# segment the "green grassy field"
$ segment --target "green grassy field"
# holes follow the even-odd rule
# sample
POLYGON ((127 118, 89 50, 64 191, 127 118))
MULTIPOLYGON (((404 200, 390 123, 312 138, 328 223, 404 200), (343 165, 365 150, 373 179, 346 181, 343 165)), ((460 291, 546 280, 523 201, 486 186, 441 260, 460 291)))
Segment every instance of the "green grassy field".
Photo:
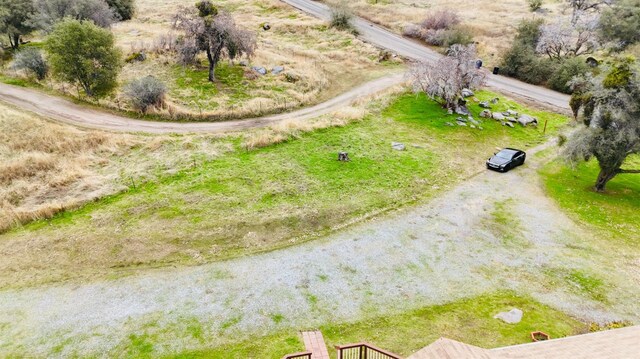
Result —
MULTIPOLYGON (((380 113, 343 127, 324 129, 302 135, 285 143, 251 151, 243 150, 239 138, 221 138, 235 149, 213 161, 194 160, 194 167, 163 178, 158 182, 139 185, 125 193, 100 200, 75 211, 65 212, 50 220, 36 222, 1 236, 3 245, 15 248, 46 247, 51 257, 29 256, 7 259, 16 271, 0 273, 1 286, 31 284, 78 277, 94 277, 103 274, 120 275, 130 269, 171 264, 194 264, 287 246, 311 239, 353 221, 408 204, 426 200, 473 174, 483 170, 485 158, 498 147, 514 146, 526 148, 544 142, 566 122, 565 117, 541 112, 529 112, 550 123, 545 136, 540 128, 507 128, 492 120, 483 121, 484 131, 467 127, 448 127, 444 123, 455 120, 456 116, 448 115, 436 104, 425 97, 405 93, 380 113), (337 154, 341 150, 349 153, 351 162, 337 162, 337 154), (407 151, 394 151, 391 142, 401 142, 407 145, 407 151)), ((499 107, 522 110, 515 103, 502 101, 499 107)), ((480 98, 492 98, 495 94, 481 93, 480 98)), ((481 109, 475 104, 472 111, 477 114, 481 109)))
MULTIPOLYGON (((549 195, 555 199, 560 206, 585 225, 603 235, 613 245, 625 245, 636 248, 640 241, 640 176, 636 174, 623 174, 616 177, 607 185, 607 191, 603 193, 598 193, 593 189, 599 170, 596 160, 585 163, 579 164, 575 170, 558 161, 550 163, 540 171, 549 195)), ((631 168, 636 168, 640 166, 640 156, 633 156, 628 158, 625 166, 631 168)))
MULTIPOLYGON (((400 314, 374 318, 352 323, 329 324, 320 327, 331 355, 335 356, 334 346, 364 341, 406 357, 441 337, 445 337, 485 348, 492 348, 530 342, 530 335, 532 331, 542 330, 554 338, 577 334, 587 330, 587 325, 530 298, 517 296, 510 292, 498 292, 447 304, 426 307, 400 314), (492 317, 499 312, 507 311, 513 308, 521 308, 524 312, 523 320, 517 324, 507 324, 492 317)), ((287 353, 305 351, 298 332, 286 331, 254 340, 226 345, 221 347, 171 355, 166 358, 280 358, 287 353)))

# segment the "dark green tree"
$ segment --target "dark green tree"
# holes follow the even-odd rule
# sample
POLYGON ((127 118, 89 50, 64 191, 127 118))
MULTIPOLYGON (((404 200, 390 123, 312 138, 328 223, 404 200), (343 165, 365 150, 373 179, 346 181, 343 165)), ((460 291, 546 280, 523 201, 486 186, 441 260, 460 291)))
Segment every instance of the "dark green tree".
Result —
POLYGON ((32 0, 0 0, 0 33, 5 34, 9 39, 9 43, 12 48, 15 49, 19 48, 22 36, 28 34, 34 30, 34 28, 30 23, 29 19, 34 13, 34 6, 32 0))
POLYGON ((47 39, 45 46, 53 74, 61 80, 80 86, 87 96, 97 98, 104 97, 113 91, 117 86, 117 76, 122 66, 121 53, 114 45, 114 36, 109 30, 101 28, 89 21, 80 21, 67 19, 57 24, 47 39))
POLYGON ((134 0, 106 0, 107 4, 115 11, 119 18, 119 19, 124 21, 132 19, 135 12, 135 7, 134 0))

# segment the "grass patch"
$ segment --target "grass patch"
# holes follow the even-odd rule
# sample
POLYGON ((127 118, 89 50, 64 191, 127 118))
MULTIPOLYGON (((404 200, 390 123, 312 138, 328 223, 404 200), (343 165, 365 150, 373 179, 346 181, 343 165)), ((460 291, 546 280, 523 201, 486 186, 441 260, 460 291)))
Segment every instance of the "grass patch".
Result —
MULTIPOLYGON (((48 269, 33 265, 43 260, 35 254, 7 260, 30 281, 48 281, 80 276, 91 276, 126 269, 179 263, 193 264, 278 248, 314 238, 354 220, 427 199, 484 168, 484 159, 497 147, 515 146, 526 148, 545 141, 567 119, 546 113, 529 112, 552 120, 546 137, 537 127, 506 129, 487 120, 483 131, 460 127, 447 127, 442 124, 452 119, 438 105, 424 97, 407 94, 400 97, 380 115, 373 115, 340 128, 329 128, 303 134, 285 143, 250 151, 242 150, 239 139, 234 142, 235 150, 210 161, 197 161, 197 165, 150 183, 137 185, 135 189, 91 203, 79 210, 63 213, 50 220, 40 221, 4 235, 3 246, 33 247, 36 243, 52 253, 48 269), (337 154, 341 151, 349 152, 351 162, 337 162, 337 154), (407 151, 394 151, 391 142, 401 142, 407 145, 407 151), (63 253, 74 253, 73 259, 63 253)), ((13 272, 0 278, 12 278, 12 285, 21 284, 13 272)), ((471 110, 478 113, 479 107, 475 104, 471 110)), ((482 93, 487 99, 495 94, 482 93)), ((509 102, 507 106, 521 108, 509 102)))
MULTIPOLYGON (((587 330, 587 326, 563 313, 537 302, 531 298, 516 295, 510 292, 499 292, 440 305, 430 306, 399 314, 373 318, 351 323, 331 324, 320 327, 329 349, 336 345, 365 341, 404 356, 409 355, 443 336, 470 344, 486 348, 492 348, 530 342, 530 331, 542 330, 556 338, 577 334, 587 330), (499 312, 507 311, 513 308, 518 308, 524 311, 523 320, 517 324, 507 324, 492 317, 499 312)), ((303 351, 304 347, 297 332, 292 330, 273 335, 211 349, 178 354, 167 357, 178 358, 279 358, 288 353, 303 351)), ((334 350, 330 350, 330 355, 335 356, 334 350)))
MULTIPOLYGON (((611 244, 623 244, 636 248, 640 241, 640 176, 633 174, 623 174, 616 177, 608 184, 606 193, 599 193, 594 190, 594 186, 599 170, 596 160, 579 164, 576 169, 569 168, 559 161, 548 164, 540 170, 548 194, 565 210, 576 218, 582 223, 603 234, 602 237, 610 240, 611 244)), ((626 166, 631 168, 640 167, 640 156, 636 155, 628 158, 626 166)))
POLYGON ((577 269, 559 268, 548 268, 544 271, 552 280, 550 284, 554 284, 553 281, 558 281, 565 284, 576 293, 588 296, 592 299, 601 302, 607 302, 606 292, 604 282, 603 280, 593 275, 577 269))
POLYGON ((497 238, 501 240, 502 244, 506 246, 514 246, 520 248, 526 248, 531 246, 531 243, 527 242, 522 233, 522 226, 517 217, 513 216, 512 209, 514 203, 513 199, 508 199, 508 200, 496 202, 494 208, 489 217, 485 219, 484 224, 497 238))

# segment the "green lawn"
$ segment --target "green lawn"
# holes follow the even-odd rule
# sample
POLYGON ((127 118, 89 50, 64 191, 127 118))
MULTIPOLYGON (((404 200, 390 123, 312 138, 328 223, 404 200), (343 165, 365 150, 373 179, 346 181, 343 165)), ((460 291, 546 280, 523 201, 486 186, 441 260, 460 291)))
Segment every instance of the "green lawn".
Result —
MULTIPOLYGON (((451 339, 486 348, 492 348, 530 342, 530 332, 540 330, 555 338, 578 334, 587 330, 587 325, 528 297, 519 297, 510 292, 498 292, 442 305, 430 306, 404 313, 369 319, 353 323, 328 324, 320 327, 331 355, 335 355, 334 346, 364 341, 404 356, 409 355, 443 336, 451 339), (500 311, 507 311, 513 308, 518 308, 524 311, 523 320, 517 324, 507 324, 492 317, 500 311)), ((297 332, 291 330, 265 337, 215 348, 176 354, 167 358, 279 358, 288 353, 303 351, 304 347, 297 332)))
MULTIPOLYGON (((547 192, 555 199, 560 206, 584 224, 602 233, 613 244, 624 244, 636 248, 640 241, 640 175, 634 174, 621 174, 608 183, 606 193, 598 193, 593 189, 599 170, 596 160, 587 163, 582 163, 575 169, 568 167, 559 161, 552 162, 543 168, 540 172, 544 180, 547 192)), ((633 156, 628 159, 625 167, 632 168, 640 167, 640 156, 633 156)))
MULTIPOLYGON (((243 150, 239 139, 222 138, 218 141, 232 141, 233 151, 210 162, 196 160, 197 166, 164 178, 160 182, 141 185, 125 193, 100 200, 75 211, 63 213, 50 220, 37 222, 1 236, 4 244, 13 248, 30 247, 33 240, 49 250, 52 260, 46 268, 36 265, 41 259, 34 257, 12 258, 12 265, 19 273, 2 273, 0 286, 33 283, 118 272, 130 268, 164 265, 175 263, 192 264, 277 248, 309 240, 354 220, 411 203, 426 200, 484 168, 484 159, 498 147, 514 146, 526 148, 547 141, 567 119, 561 116, 540 112, 529 112, 544 120, 549 120, 548 132, 543 136, 541 128, 507 128, 492 120, 483 121, 484 130, 444 126, 447 121, 455 121, 456 116, 448 115, 436 104, 425 97, 405 93, 381 113, 368 116, 365 120, 342 127, 315 131, 285 143, 251 151, 243 150), (337 162, 337 154, 341 150, 349 153, 351 162, 337 162), (390 144, 395 141, 406 144, 407 151, 393 151, 390 144)), ((517 104, 501 102, 499 107, 521 109, 517 104)), ((480 99, 495 97, 490 93, 480 93, 480 99)), ((477 114, 481 108, 473 104, 473 112, 477 114)))

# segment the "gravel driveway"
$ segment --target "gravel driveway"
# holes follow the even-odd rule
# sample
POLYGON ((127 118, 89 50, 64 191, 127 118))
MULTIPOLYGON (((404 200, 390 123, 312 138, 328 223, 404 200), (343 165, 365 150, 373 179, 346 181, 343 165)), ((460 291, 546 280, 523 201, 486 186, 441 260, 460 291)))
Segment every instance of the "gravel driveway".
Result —
POLYGON ((638 319, 640 302, 636 285, 625 282, 624 269, 608 268, 607 280, 613 280, 611 300, 606 307, 561 286, 549 288, 543 281, 535 282, 541 268, 551 265, 578 268, 606 266, 607 258, 589 253, 587 241, 579 251, 571 244, 584 237, 580 229, 546 198, 537 182, 534 169, 525 166, 507 174, 484 172, 429 203, 351 227, 320 240, 264 254, 196 267, 147 271, 138 275, 114 280, 86 284, 78 283, 0 292, 0 355, 17 352, 37 355, 102 354, 127 342, 130 333, 150 332, 164 346, 161 350, 183 349, 203 345, 198 340, 181 334, 191 322, 200 324, 208 343, 268 332, 280 328, 312 328, 325 322, 354 320, 370 315, 403 311, 413 307, 446 302, 503 288, 533 295, 539 300, 587 320, 638 319), (517 241, 507 242, 489 226, 496 203, 509 205, 517 232, 506 236, 517 241))

